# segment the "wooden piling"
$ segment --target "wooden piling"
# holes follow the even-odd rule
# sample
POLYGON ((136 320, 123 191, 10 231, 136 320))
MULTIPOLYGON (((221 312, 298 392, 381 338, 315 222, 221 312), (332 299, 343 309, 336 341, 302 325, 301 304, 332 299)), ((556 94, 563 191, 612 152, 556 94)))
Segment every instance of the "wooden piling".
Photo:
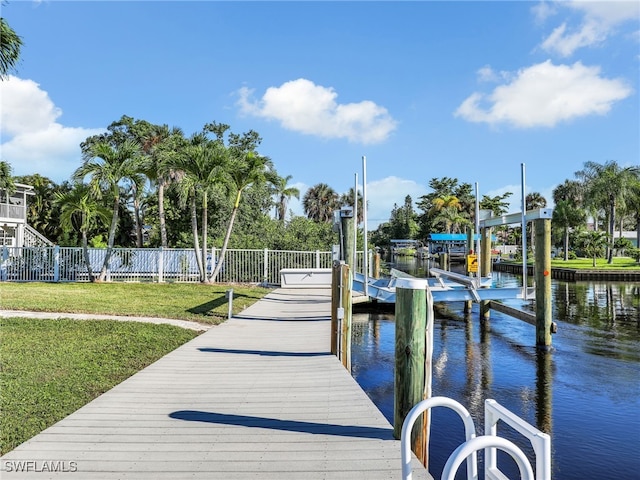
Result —
MULTIPOLYGON (((481 252, 479 252, 480 270, 481 275, 486 277, 491 275, 491 233, 492 229, 489 227, 481 228, 481 252)), ((489 301, 480 301, 480 318, 484 320, 489 320, 490 316, 490 310, 489 301)))
POLYGON ((340 350, 340 356, 343 366, 351 373, 351 354, 352 310, 352 271, 349 265, 341 263, 340 267, 342 307, 344 314, 344 318, 342 319, 340 341, 341 345, 340 350))
POLYGON ((380 278, 380 266, 381 258, 380 254, 376 252, 373 257, 373 278, 378 279, 380 278))
POLYGON ((331 354, 338 356, 339 347, 338 344, 338 309, 340 305, 340 276, 341 274, 340 261, 334 261, 332 267, 331 303, 331 324, 330 347, 331 354))
POLYGON ((536 336, 536 347, 544 349, 550 347, 552 343, 552 311, 551 288, 551 219, 538 219, 534 220, 535 230, 535 251, 534 255, 535 269, 534 275, 535 275, 536 336))
MULTIPOLYGON (((426 279, 398 278, 396 285, 396 296, 395 315, 396 319, 395 348, 394 416, 394 435, 398 440, 401 435, 402 425, 406 416, 413 406, 431 395, 431 356, 433 332, 433 300, 427 291, 428 283, 426 279)), ((428 417, 426 413, 417 420, 411 435, 412 450, 423 464, 427 465, 428 417)))
POLYGON ((353 213, 354 212, 344 209, 341 211, 342 215, 341 220, 343 236, 343 243, 342 247, 343 259, 351 268, 352 272, 356 271, 355 252, 354 240, 355 236, 355 231, 353 213))
MULTIPOLYGON (((466 253, 467 253, 465 263, 467 275, 472 276, 474 275, 471 270, 469 263, 469 255, 474 252, 474 228, 467 228, 466 253)), ((464 315, 467 320, 472 310, 472 300, 468 300, 464 302, 464 315)))

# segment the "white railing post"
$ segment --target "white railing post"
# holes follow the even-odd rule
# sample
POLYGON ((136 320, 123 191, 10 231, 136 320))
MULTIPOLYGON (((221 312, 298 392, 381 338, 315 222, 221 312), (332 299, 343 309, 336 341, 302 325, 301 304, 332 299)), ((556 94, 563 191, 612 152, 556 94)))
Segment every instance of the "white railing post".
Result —
MULTIPOLYGON (((529 424, 519 417, 492 399, 485 399, 485 435, 493 436, 497 436, 497 423, 501 420, 530 441, 534 450, 536 467, 536 480, 551 480, 551 437, 529 424)), ((497 464, 496 448, 487 448, 485 451, 485 474, 486 478, 490 479, 501 478, 495 473, 498 471, 497 464)))
POLYGON ((322 268, 321 267, 320 260, 320 251, 318 250, 316 250, 316 264, 315 268, 318 269, 322 268))
POLYGON ((265 248, 264 251, 264 255, 263 259, 264 263, 263 268, 263 285, 266 285, 265 286, 269 283, 268 280, 269 269, 268 266, 269 257, 267 248, 265 248))
POLYGON ((53 281, 55 282, 59 282, 60 278, 60 248, 57 244, 53 248, 54 271, 53 276, 53 281))
POLYGON ((164 251, 162 246, 160 246, 158 250, 158 263, 157 261, 158 269, 158 283, 163 283, 164 279, 163 280, 164 270, 164 251))

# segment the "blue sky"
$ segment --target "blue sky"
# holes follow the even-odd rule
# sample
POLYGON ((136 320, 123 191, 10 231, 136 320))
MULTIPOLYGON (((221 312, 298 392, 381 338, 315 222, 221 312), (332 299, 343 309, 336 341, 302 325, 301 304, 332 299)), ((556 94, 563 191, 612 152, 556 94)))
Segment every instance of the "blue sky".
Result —
MULTIPOLYGON (((1 6, 2 15, 24 40, 21 61, 10 79, 0 82, 1 155, 16 175, 39 173, 59 182, 68 179, 81 162, 79 143, 124 115, 181 128, 189 135, 211 121, 229 124, 236 134, 253 129, 262 136, 261 153, 271 158, 281 176, 292 175, 291 184, 302 190, 323 181, 342 194, 354 185, 354 173, 362 180, 362 156, 366 154, 370 228, 387 219, 394 203, 402 205, 407 194, 415 200, 429 191, 428 180, 447 176, 479 186, 480 194, 495 195, 512 190, 513 212, 519 209, 521 163, 525 163, 527 192, 538 191, 550 200, 552 189, 582 168, 584 162, 615 160, 622 165, 640 164, 640 2, 503 1, 439 2, 144 2, 12 1, 1 6)), ((300 201, 289 206, 301 215, 300 201)))

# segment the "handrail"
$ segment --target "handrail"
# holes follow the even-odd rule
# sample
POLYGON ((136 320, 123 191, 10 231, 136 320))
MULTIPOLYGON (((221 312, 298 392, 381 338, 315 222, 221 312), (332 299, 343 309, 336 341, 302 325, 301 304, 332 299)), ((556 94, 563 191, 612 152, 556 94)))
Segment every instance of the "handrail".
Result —
POLYGON ((504 438, 491 435, 483 435, 467 441, 458 447, 449 458, 444 467, 442 476, 442 480, 454 480, 458 469, 462 461, 475 454, 478 450, 490 448, 493 449, 499 448, 509 454, 515 461, 519 469, 522 480, 535 480, 532 468, 524 452, 512 442, 504 438))
MULTIPOLYGON (((466 408, 458 402, 448 397, 436 396, 422 401, 415 405, 409 412, 404 420, 401 432, 401 452, 402 474, 403 480, 412 480, 411 457, 411 431, 416 421, 423 412, 434 407, 443 406, 451 409, 458 413, 464 424, 466 443, 476 437, 475 427, 472 417, 466 408)), ((477 454, 474 452, 467 460, 467 475, 469 479, 477 480, 477 454)))
MULTIPOLYGON (((485 399, 485 435, 497 435, 497 425, 498 421, 502 420, 511 427, 529 440, 534 450, 536 465, 536 480, 551 480, 551 437, 547 434, 534 427, 492 399, 485 399)), ((489 472, 493 472, 497 469, 496 449, 490 448, 486 452, 485 465, 489 472)), ((486 478, 497 478, 490 473, 486 478)))

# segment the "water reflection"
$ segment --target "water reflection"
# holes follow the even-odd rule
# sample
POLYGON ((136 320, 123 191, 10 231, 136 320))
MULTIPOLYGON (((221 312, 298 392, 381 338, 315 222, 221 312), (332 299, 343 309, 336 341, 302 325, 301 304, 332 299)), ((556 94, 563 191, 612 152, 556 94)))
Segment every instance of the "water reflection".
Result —
MULTIPOLYGON (((449 306, 455 318, 437 318, 434 325, 433 395, 444 395, 456 399, 469 408, 480 432, 484 429, 484 399, 492 398, 552 437, 553 480, 595 478, 632 479, 640 469, 640 457, 636 454, 640 440, 640 285, 627 283, 582 282, 572 283, 553 281, 554 320, 560 327, 553 339, 554 348, 550 353, 535 349, 535 327, 493 311, 490 320, 480 322, 477 304, 465 318, 463 303, 449 306)), ((393 418, 394 315, 388 314, 360 315, 354 328, 353 374, 390 422, 393 418)), ((433 416, 429 465, 432 472, 437 475, 449 455, 462 441, 462 428, 455 416, 436 410, 433 416)), ((507 286, 518 285, 519 279, 513 275, 495 274, 495 282, 507 286)), ((509 429, 503 430, 499 428, 500 433, 515 441, 530 455, 531 447, 520 441, 509 429)), ((500 467, 509 475, 517 476, 507 462, 500 467)), ((514 305, 524 309, 532 306, 512 301, 514 305)))

